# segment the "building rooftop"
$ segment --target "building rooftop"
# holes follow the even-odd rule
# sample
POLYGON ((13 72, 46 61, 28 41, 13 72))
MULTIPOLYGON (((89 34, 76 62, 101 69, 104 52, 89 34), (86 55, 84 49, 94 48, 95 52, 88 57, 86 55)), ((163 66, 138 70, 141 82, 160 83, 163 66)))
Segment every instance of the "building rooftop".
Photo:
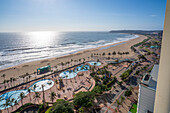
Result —
POLYGON ((146 74, 143 78, 141 82, 141 84, 139 84, 139 88, 138 101, 137 113, 147 113, 149 110, 149 112, 153 112, 154 108, 155 96, 156 92, 157 80, 159 68, 159 65, 156 64, 156 66, 155 64, 150 74, 146 74))
POLYGON ((146 74, 143 78, 141 82, 143 83, 140 85, 145 85, 150 88, 152 88, 156 90, 157 80, 159 68, 159 65, 157 64, 155 64, 150 74, 146 74))

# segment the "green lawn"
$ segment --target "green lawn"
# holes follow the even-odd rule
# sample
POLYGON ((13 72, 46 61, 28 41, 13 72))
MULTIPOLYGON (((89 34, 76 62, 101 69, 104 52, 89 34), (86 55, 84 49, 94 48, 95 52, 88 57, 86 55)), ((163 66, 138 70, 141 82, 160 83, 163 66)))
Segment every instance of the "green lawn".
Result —
POLYGON ((130 111, 130 112, 135 113, 137 112, 137 105, 135 104, 134 103, 130 111))

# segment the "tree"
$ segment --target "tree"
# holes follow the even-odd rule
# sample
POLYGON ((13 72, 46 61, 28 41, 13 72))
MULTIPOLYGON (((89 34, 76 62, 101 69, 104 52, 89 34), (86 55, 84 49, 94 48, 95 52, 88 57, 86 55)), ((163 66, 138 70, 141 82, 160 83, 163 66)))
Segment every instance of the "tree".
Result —
POLYGON ((0 100, 0 101, 4 100, 4 99, 1 95, 0 100))
POLYGON ((64 64, 65 63, 61 62, 62 70, 64 65, 64 64))
POLYGON ((58 84, 58 80, 56 78, 55 83, 58 84))
POLYGON ((9 88, 9 83, 8 85, 9 81, 10 80, 6 80, 6 81, 9 88))
POLYGON ((78 107, 78 106, 81 107, 79 106, 87 107, 87 108, 92 106, 92 103, 94 99, 94 94, 91 92, 80 92, 76 94, 73 100, 73 104, 78 107))
POLYGON ((116 102, 117 102, 117 107, 119 108, 120 103, 118 99, 116 102))
POLYGON ((16 105, 16 109, 17 109, 18 101, 16 99, 14 102, 14 105, 16 105))
POLYGON ((10 78, 11 87, 12 87, 13 77, 10 78))
POLYGON ((55 92, 51 92, 49 97, 52 102, 53 104, 53 102, 56 97, 56 93, 55 92))
POLYGON ((25 98, 26 97, 24 93, 22 91, 19 96, 19 98, 21 99, 21 103, 23 106, 23 98, 25 98))
POLYGON ((5 78, 3 79, 5 80, 6 75, 4 73, 1 77, 5 78))
POLYGON ((128 96, 132 95, 132 91, 130 90, 126 90, 125 92, 125 96, 130 97, 128 96))
POLYGON ((83 62, 85 62, 85 58, 83 58, 83 62))
POLYGON ((31 98, 30 94, 31 90, 28 88, 27 90, 29 94, 30 100, 31 102, 31 98))
POLYGON ((33 87, 34 91, 35 90, 37 86, 36 87, 36 83, 33 87))
POLYGON ((125 99, 125 97, 121 96, 121 104, 125 99))
POLYGON ((41 87, 42 87, 43 97, 43 103, 45 109, 45 100, 44 87, 45 85, 42 84, 41 87))
POLYGON ((118 85, 121 86, 122 86, 122 81, 118 81, 118 85))
POLYGON ((31 75, 28 76, 30 82, 31 75))
POLYGON ((13 78, 14 85, 15 87, 15 84, 16 78, 13 78))
POLYGON ((116 55, 116 54, 115 50, 112 54, 112 55, 116 55))
POLYGON ((73 104, 68 101, 66 101, 62 99, 57 99, 57 100, 53 105, 50 111, 50 113, 74 113, 73 107, 74 108, 73 104))
POLYGON ((33 100, 34 98, 36 102, 37 99, 39 104, 40 93, 39 92, 35 92, 34 96, 33 94, 33 100))
POLYGON ((11 103, 14 103, 15 99, 13 97, 10 101, 10 105, 12 108, 13 110, 13 104, 11 103))
POLYGON ((4 89, 6 89, 5 82, 6 84, 6 80, 3 81, 4 87, 4 89))
POLYGON ((5 109, 7 108, 8 113, 9 113, 8 105, 9 107, 10 105, 10 100, 8 99, 7 98, 5 104, 2 105, 6 108, 5 109))
POLYGON ((73 59, 71 59, 71 67, 72 65, 73 59))

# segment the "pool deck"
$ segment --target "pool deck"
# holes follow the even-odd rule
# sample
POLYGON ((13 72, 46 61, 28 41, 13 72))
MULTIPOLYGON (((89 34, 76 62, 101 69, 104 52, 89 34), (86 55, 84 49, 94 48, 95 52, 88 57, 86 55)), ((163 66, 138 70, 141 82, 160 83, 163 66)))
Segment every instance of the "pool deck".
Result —
MULTIPOLYGON (((44 90, 45 97, 45 101, 47 102, 51 102, 50 97, 49 99, 50 94, 52 91, 56 93, 57 97, 56 95, 55 101, 57 99, 64 99, 64 96, 68 97, 67 98, 67 100, 71 100, 73 97, 73 91, 74 93, 75 94, 81 91, 84 91, 84 89, 87 91, 86 89, 89 89, 91 91, 95 85, 95 81, 88 75, 90 75, 90 71, 83 71, 79 73, 83 73, 85 75, 81 76, 77 75, 77 76, 71 79, 63 79, 63 81, 64 87, 60 90, 58 90, 58 88, 59 84, 54 83, 54 85, 53 87, 45 91, 44 90), (79 88, 81 87, 85 87, 86 88, 79 88), (76 89, 80 89, 76 91, 75 91, 76 89)), ((40 99, 37 101, 36 102, 33 98, 34 92, 30 92, 23 100, 23 104, 31 102, 37 104, 42 103, 43 97, 43 92, 39 92, 40 94, 40 99)), ((37 80, 15 88, 7 91, 6 92, 12 91, 16 90, 27 89, 33 84, 40 80, 37 80)), ((56 73, 58 74, 53 74, 49 76, 44 78, 45 79, 50 79, 54 81, 55 82, 56 79, 59 79, 59 74, 61 73, 56 73)), ((11 112, 14 111, 21 106, 22 106, 21 101, 18 104, 20 105, 14 105, 14 106, 9 108, 10 113, 11 112)), ((6 110, 1 110, 4 112, 2 113, 6 113, 8 111, 6 110)), ((5 93, 4 91, 3 94, 5 93)), ((0 95, 2 94, 1 92, 0 95)), ((88 64, 87 62, 86 64, 88 64)), ((71 69, 73 69, 72 67, 71 69)))

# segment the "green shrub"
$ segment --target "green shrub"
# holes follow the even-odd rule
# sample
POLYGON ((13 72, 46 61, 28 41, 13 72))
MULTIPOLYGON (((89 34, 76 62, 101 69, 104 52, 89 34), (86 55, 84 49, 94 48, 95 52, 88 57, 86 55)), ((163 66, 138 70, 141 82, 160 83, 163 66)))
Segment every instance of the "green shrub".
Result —
POLYGON ((127 70, 120 76, 122 80, 123 80, 129 77, 129 76, 132 72, 133 71, 129 69, 127 70))
POLYGON ((111 85, 113 85, 116 81, 116 79, 113 79, 113 80, 108 83, 107 82, 107 87, 111 87, 111 85))
POLYGON ((132 46, 137 47, 146 42, 151 38, 149 36, 148 38, 143 40, 143 41, 138 43, 132 46))
POLYGON ((73 104, 76 106, 87 107, 85 108, 90 107, 92 106, 92 103, 94 99, 94 93, 90 92, 80 92, 76 94, 73 100, 73 104))
POLYGON ((27 103, 25 104, 16 110, 15 112, 20 112, 21 111, 26 107, 31 105, 35 105, 31 103, 27 103))
POLYGON ((74 113, 73 109, 74 107, 72 103, 68 101, 66 101, 62 99, 57 99, 57 100, 53 105, 51 109, 49 110, 50 112, 48 113, 74 113))
POLYGON ((38 113, 41 113, 43 110, 45 110, 45 108, 47 108, 48 106, 47 103, 44 104, 42 104, 39 106, 38 113), (44 108, 44 107, 46 107, 44 108))
POLYGON ((126 92, 125 90, 125 96, 130 97, 128 96, 132 95, 132 91, 131 90, 127 90, 126 92))
POLYGON ((52 108, 51 106, 49 109, 48 107, 48 110, 44 113, 50 113, 50 112, 52 108))

